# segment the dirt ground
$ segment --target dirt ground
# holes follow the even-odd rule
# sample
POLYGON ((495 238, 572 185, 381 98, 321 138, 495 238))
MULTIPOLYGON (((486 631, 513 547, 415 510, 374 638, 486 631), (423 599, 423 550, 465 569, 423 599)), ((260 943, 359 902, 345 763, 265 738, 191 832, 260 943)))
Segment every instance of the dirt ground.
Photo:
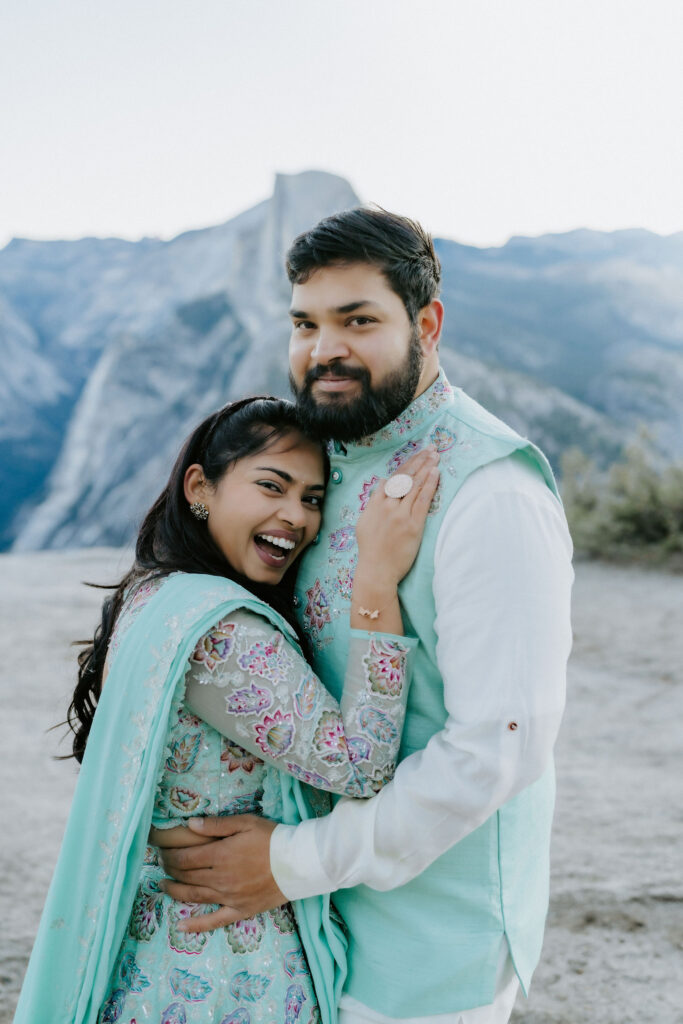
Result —
MULTIPOLYGON (((557 750, 558 797, 554 837, 552 898, 543 955, 528 1002, 520 1000, 512 1021, 524 1024, 683 1024, 683 886, 681 867, 683 828, 683 774, 680 763, 683 704, 683 577, 589 564, 578 565, 574 599, 575 646, 570 666, 568 709, 557 750)), ((73 764, 55 761, 60 733, 45 731, 62 718, 74 680, 75 653, 69 642, 92 634, 102 593, 81 586, 81 581, 110 582, 126 569, 126 555, 116 550, 0 556, 0 688, 3 710, 3 777, 6 781, 6 822, 0 847, 0 891, 3 925, 0 935, 0 1024, 9 1024, 54 863, 75 780, 73 764)))

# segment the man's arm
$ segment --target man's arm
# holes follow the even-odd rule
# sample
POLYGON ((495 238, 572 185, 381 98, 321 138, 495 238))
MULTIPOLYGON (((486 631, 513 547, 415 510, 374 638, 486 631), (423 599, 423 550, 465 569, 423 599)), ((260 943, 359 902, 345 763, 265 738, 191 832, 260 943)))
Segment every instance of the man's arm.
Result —
POLYGON ((271 868, 280 889, 291 899, 363 883, 383 891, 406 883, 482 823, 504 803, 541 776, 549 763, 564 707, 566 667, 570 646, 571 543, 561 507, 535 472, 516 456, 478 470, 463 486, 444 519, 435 550, 434 594, 436 601, 437 660, 442 673, 448 720, 424 749, 400 763, 394 779, 381 794, 366 803, 341 801, 328 817, 293 827, 278 826, 271 839, 271 868))
POLYGON ((405 884, 447 849, 475 829, 500 806, 542 775, 549 762, 564 706, 566 663, 570 646, 571 544, 560 505, 522 458, 514 456, 478 470, 464 484, 444 518, 436 546, 434 585, 436 604, 437 659, 443 678, 448 721, 423 750, 401 762, 393 781, 369 801, 342 800, 328 817, 274 829, 252 819, 231 819, 231 824, 207 821, 201 831, 216 835, 245 828, 225 843, 225 858, 214 855, 214 866, 225 883, 224 901, 244 916, 266 909, 262 904, 276 890, 293 899, 363 883, 380 890, 405 884), (261 884, 248 877, 255 860, 260 864, 261 884), (271 871, 266 870, 269 843, 271 871))

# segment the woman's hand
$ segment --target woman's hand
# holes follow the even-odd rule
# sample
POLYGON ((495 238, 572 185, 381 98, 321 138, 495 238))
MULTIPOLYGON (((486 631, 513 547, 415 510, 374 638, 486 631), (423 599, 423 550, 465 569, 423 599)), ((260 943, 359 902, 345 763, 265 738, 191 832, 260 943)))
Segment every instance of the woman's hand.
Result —
POLYGON ((374 630, 401 635, 403 627, 397 592, 398 584, 411 568, 420 546, 428 512, 439 482, 438 454, 434 448, 429 447, 414 455, 400 467, 400 473, 410 475, 413 481, 412 489, 402 498, 388 497, 384 491, 385 480, 379 481, 365 509, 357 520, 356 533, 359 555, 354 577, 351 614, 351 627, 374 630))
POLYGON ((430 446, 414 455, 401 466, 398 472, 413 477, 413 488, 402 498, 387 497, 384 489, 385 479, 379 481, 356 525, 356 538, 359 552, 358 569, 364 577, 370 574, 388 586, 395 587, 411 568, 420 546, 428 512, 439 482, 438 453, 430 446))

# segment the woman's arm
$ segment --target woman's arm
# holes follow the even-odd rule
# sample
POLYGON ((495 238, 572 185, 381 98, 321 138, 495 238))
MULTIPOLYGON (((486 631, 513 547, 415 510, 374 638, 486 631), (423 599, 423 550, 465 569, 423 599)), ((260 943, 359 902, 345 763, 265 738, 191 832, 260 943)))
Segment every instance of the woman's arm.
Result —
POLYGON ((404 720, 410 669, 410 653, 416 641, 402 637, 352 630, 343 697, 340 707, 307 663, 278 630, 259 615, 241 608, 207 632, 198 644, 192 656, 186 682, 186 703, 191 711, 229 739, 261 759, 321 790, 359 797, 372 796, 393 774, 404 720))
POLYGON ((243 609, 217 625, 196 646, 187 680, 186 702, 192 711, 241 747, 316 788, 357 798, 373 795, 393 775, 404 721, 410 672, 410 654, 417 641, 403 636, 397 588, 414 561, 421 540, 428 510, 438 484, 437 453, 428 448, 407 461, 402 471, 411 474, 414 485, 403 499, 387 497, 381 480, 355 527, 359 554, 353 587, 349 649, 341 706, 336 702, 300 654, 265 619, 243 609), (370 623, 377 632, 364 631, 370 623))

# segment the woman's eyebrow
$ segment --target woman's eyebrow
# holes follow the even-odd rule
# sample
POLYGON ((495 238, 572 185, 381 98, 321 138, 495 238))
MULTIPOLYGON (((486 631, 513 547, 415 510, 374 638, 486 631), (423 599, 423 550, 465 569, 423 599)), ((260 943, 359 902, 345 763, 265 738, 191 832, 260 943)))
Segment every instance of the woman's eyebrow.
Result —
MULTIPOLYGON (((294 482, 293 477, 287 472, 277 468, 268 466, 257 466, 255 470, 262 471, 268 471, 277 475, 290 484, 294 482)), ((325 489, 324 484, 309 484, 311 485, 306 485, 307 489, 324 491, 325 489)))

